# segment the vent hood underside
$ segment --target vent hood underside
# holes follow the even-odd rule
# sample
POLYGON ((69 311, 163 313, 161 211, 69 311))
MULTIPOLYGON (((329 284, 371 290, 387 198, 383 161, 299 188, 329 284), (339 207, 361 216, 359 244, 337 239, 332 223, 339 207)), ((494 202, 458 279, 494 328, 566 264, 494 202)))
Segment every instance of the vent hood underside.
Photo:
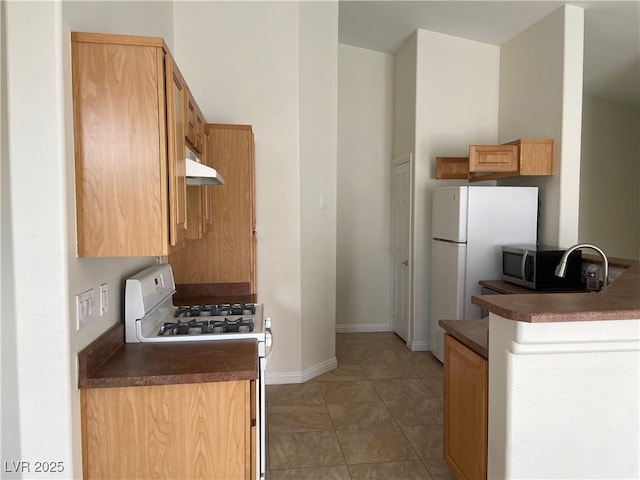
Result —
POLYGON ((186 162, 186 184, 192 186, 215 185, 222 185, 225 183, 223 177, 214 169, 194 160, 187 155, 186 162))

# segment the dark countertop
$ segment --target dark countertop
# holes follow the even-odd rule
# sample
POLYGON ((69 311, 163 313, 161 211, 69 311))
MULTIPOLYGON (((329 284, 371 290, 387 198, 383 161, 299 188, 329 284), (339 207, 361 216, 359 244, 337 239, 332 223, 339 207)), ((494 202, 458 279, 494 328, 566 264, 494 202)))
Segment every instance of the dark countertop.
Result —
POLYGON ((440 320, 439 325, 449 334, 476 353, 485 359, 488 359, 488 341, 489 323, 487 318, 480 320, 440 320))
POLYGON ((640 319, 640 261, 614 258, 610 260, 610 265, 626 269, 616 280, 605 289, 597 293, 533 293, 505 295, 486 295, 472 296, 472 303, 484 309, 508 319, 532 323, 554 322, 590 321, 640 319))
POLYGON ((508 282, 500 280, 482 280, 478 283, 482 286, 500 293, 503 294, 539 294, 546 293, 544 294, 553 293, 590 293, 586 290, 578 290, 580 291, 573 290, 561 292, 538 291, 521 286, 508 282))
POLYGON ((116 324, 78 354, 79 373, 78 388, 121 387, 246 380, 254 380, 258 378, 258 366, 257 343, 255 339, 215 341, 148 343, 124 343, 124 324, 116 324))

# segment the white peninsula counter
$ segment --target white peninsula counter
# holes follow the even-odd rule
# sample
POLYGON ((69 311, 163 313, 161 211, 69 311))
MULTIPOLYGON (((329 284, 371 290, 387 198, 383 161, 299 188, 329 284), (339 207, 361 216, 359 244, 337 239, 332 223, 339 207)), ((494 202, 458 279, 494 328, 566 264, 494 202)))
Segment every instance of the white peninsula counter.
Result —
POLYGON ((490 312, 488 350, 488 452, 487 475, 489 479, 613 479, 640 478, 640 262, 615 259, 625 269, 615 282, 599 293, 582 293, 474 296, 472 302, 490 312))

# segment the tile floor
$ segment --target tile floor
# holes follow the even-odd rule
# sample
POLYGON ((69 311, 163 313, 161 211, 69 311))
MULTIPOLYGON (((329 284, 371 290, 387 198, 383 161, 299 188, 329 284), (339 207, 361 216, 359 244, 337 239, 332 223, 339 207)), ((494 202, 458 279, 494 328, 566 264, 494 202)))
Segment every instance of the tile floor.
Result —
POLYGON ((419 479, 454 479, 442 457, 443 367, 429 352, 411 352, 400 338, 391 332, 379 333, 345 333, 336 335, 337 368, 303 384, 267 386, 268 480, 419 479))

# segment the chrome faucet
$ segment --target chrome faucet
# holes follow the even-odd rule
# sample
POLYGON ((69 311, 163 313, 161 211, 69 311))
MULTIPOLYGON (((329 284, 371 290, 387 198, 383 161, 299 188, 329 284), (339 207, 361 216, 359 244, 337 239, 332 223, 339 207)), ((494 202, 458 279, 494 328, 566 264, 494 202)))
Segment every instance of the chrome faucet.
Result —
POLYGON ((597 252, 602 257, 603 267, 603 290, 609 284, 608 275, 608 260, 602 249, 592 244, 583 243, 581 244, 576 244, 565 251, 555 271, 556 276, 564 278, 566 273, 567 265, 567 260, 570 254, 579 249, 589 248, 597 252))

